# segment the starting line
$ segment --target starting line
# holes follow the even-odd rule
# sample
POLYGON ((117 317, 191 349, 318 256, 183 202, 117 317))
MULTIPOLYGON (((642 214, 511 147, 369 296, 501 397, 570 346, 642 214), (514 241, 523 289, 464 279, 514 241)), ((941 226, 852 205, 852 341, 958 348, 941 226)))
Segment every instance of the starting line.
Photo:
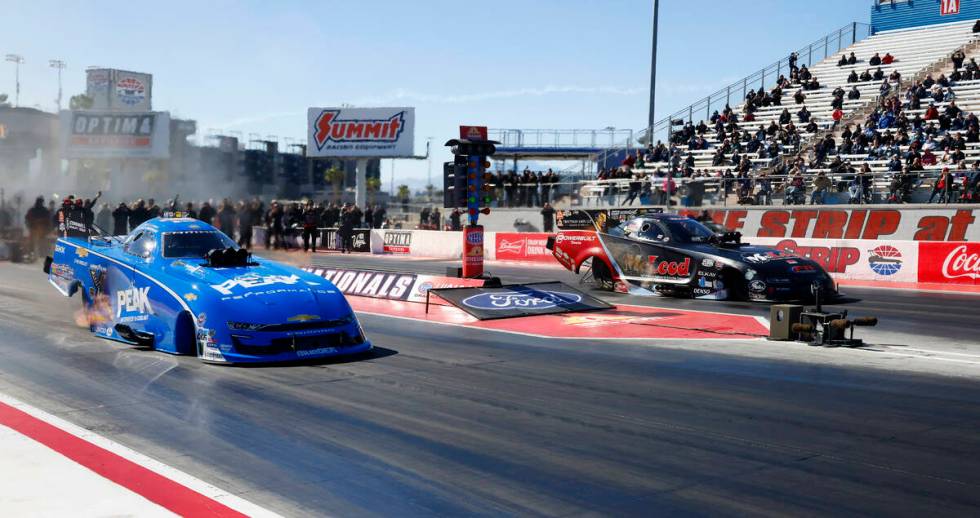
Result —
POLYGON ((757 339, 769 335, 768 326, 755 316, 643 306, 619 305, 614 309, 600 312, 570 313, 481 321, 454 307, 436 304, 430 305, 428 314, 424 304, 347 295, 347 299, 355 311, 375 315, 495 331, 544 338, 603 340, 734 340, 757 339))

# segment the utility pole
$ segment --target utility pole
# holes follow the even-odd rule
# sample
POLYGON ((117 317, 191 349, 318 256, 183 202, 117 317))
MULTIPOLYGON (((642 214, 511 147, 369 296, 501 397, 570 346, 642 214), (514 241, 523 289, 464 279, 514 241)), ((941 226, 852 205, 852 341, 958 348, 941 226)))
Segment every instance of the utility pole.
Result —
POLYGON ((62 71, 67 67, 66 63, 62 60, 49 60, 49 67, 57 69, 58 77, 58 86, 57 107, 59 113, 61 111, 62 103, 62 71))
POLYGON ((19 78, 19 66, 24 63, 24 59, 22 56, 15 54, 8 54, 4 57, 6 61, 15 63, 15 79, 16 83, 15 92, 15 107, 19 106, 20 83, 19 78))
MULTIPOLYGON (((659 4, 658 0, 654 0, 653 5, 654 10, 653 19, 652 42, 651 65, 650 92, 648 124, 648 133, 652 131, 653 126, 655 122, 655 94, 656 80, 657 58, 658 22, 658 18, 659 4)), ((652 138, 652 135, 648 135, 648 138, 652 138)))

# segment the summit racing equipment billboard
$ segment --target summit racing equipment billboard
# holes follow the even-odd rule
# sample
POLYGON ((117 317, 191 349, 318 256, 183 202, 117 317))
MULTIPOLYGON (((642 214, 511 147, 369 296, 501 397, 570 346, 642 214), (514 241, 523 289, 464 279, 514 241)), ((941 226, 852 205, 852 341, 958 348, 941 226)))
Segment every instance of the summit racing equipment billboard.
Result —
POLYGON ((377 108, 314 108, 308 108, 308 138, 307 155, 311 157, 410 157, 414 155, 414 132, 415 116, 413 107, 377 108))
POLYGON ((61 111, 60 116, 62 156, 67 159, 102 158, 141 158, 164 159, 169 158, 170 125, 169 112, 120 112, 98 111, 61 111))

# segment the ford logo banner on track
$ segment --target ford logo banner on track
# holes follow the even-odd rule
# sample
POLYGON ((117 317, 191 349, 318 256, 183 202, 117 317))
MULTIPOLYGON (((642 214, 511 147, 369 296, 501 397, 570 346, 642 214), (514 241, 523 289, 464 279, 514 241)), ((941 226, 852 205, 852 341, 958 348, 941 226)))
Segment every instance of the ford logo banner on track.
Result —
POLYGON ((562 313, 577 311, 586 311, 612 309, 611 305, 559 282, 505 285, 500 287, 489 287, 433 289, 432 293, 481 320, 562 313))

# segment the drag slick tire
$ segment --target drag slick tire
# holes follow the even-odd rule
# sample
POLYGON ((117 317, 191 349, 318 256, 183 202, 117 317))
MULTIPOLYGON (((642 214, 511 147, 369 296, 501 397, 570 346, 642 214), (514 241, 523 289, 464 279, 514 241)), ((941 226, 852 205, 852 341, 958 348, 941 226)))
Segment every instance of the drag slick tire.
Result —
POLYGON ((613 275, 609 268, 604 261, 596 257, 590 258, 591 264, 591 270, 593 278, 593 282, 596 288, 606 291, 614 291, 615 283, 613 280, 613 275))

